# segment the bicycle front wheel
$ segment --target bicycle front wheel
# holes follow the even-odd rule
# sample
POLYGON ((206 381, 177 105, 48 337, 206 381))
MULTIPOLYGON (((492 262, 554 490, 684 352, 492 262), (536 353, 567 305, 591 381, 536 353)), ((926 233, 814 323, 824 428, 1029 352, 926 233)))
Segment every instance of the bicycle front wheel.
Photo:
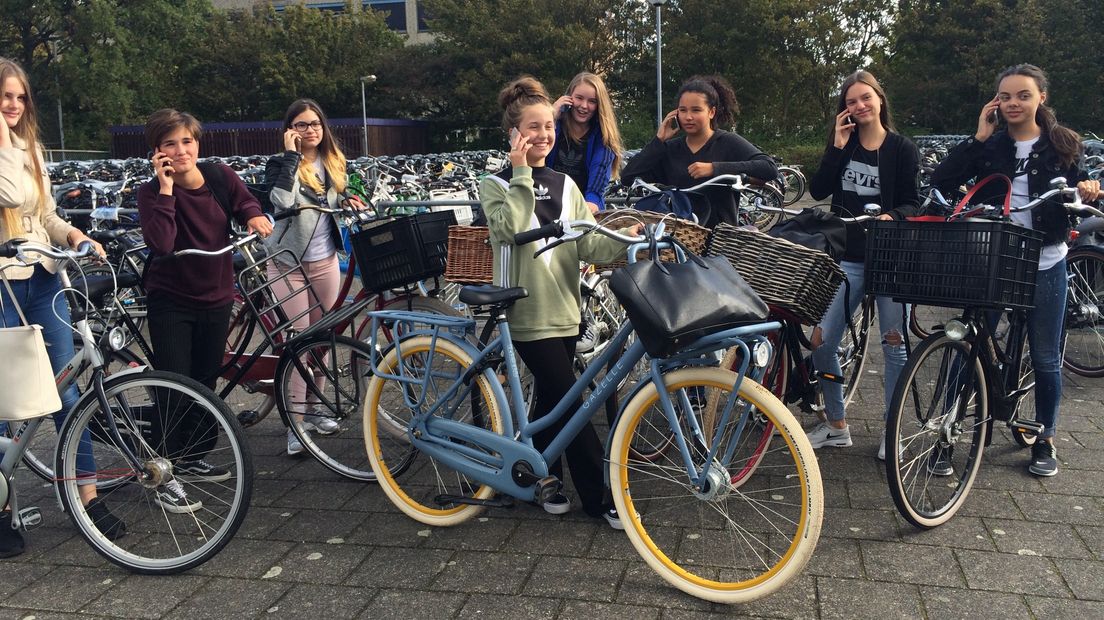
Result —
POLYGON ((252 494, 253 470, 250 452, 230 410, 214 393, 194 380, 170 373, 155 371, 106 379, 103 385, 111 410, 105 412, 97 399, 85 400, 67 419, 60 436, 55 465, 63 508, 92 547, 110 561, 130 571, 147 574, 169 574, 188 570, 212 558, 230 541, 246 516, 252 494), (120 483, 111 490, 100 489, 99 500, 109 505, 113 514, 125 523, 125 532, 111 527, 81 503, 80 487, 104 479, 120 483), (202 459, 223 472, 200 479, 174 471, 183 459, 202 459), (87 456, 80 454, 81 437, 91 437, 93 467, 89 470, 87 456), (125 456, 126 448, 136 455, 144 471, 136 471, 125 456), (118 427, 117 435, 108 429, 108 415, 118 427))
MULTIPOLYGON (((419 462, 400 478, 393 473, 396 461, 405 462, 412 457, 411 427, 415 412, 407 403, 422 400, 426 409, 437 403, 456 382, 467 373, 473 360, 462 348, 444 339, 418 336, 399 341, 402 347, 393 347, 380 363, 379 368, 385 374, 413 377, 425 382, 411 385, 375 376, 370 382, 363 412, 364 437, 371 465, 385 494, 403 512, 419 522, 439 526, 455 525, 476 516, 483 510, 483 506, 450 501, 446 498, 490 499, 494 494, 494 488, 483 485, 438 459, 424 455, 419 462)), ((485 372, 471 378, 467 388, 453 394, 438 413, 454 421, 465 422, 501 434, 503 429, 496 400, 485 372)), ((478 446, 464 444, 464 450, 478 450, 478 446)))
POLYGON ((699 598, 722 603, 740 603, 763 597, 782 587, 800 574, 816 546, 823 517, 823 491, 816 457, 801 427, 781 402, 758 383, 745 379, 741 384, 730 419, 723 423, 716 411, 701 407, 701 397, 725 403, 731 395, 738 375, 720 368, 687 368, 665 374, 664 390, 674 406, 673 420, 664 413, 655 384, 644 387, 626 407, 612 435, 609 462, 609 476, 615 504, 633 546, 660 576, 677 588, 699 598), (756 455, 759 432, 740 422, 759 417, 777 429, 778 436, 753 476, 736 481, 734 474, 756 455), (641 438, 673 433, 679 446, 661 452, 662 458, 652 461, 635 458, 632 446, 641 438), (708 445, 717 449, 705 479, 692 483, 692 475, 704 468, 708 445))
POLYGON ((1067 270, 1069 281, 1065 322, 1066 337, 1063 356, 1065 366, 1079 375, 1089 377, 1104 377, 1104 317, 1100 316, 1104 308, 1101 302, 1104 297, 1104 253, 1091 249, 1078 248, 1070 252, 1067 258, 1067 270))
POLYGON ((845 329, 844 336, 837 351, 844 383, 844 406, 850 405, 857 391, 861 378, 869 345, 869 335, 876 313, 876 304, 873 296, 866 296, 856 310, 852 318, 854 330, 849 327, 845 329))
MULTIPOLYGON (((276 402, 284 421, 299 439, 305 449, 326 468, 348 478, 364 481, 376 481, 365 450, 361 424, 356 414, 360 411, 371 375, 371 350, 368 344, 343 336, 320 335, 303 341, 291 343, 282 354, 276 375, 276 402)), ((396 458, 392 463, 396 475, 410 463, 396 458)))
POLYGON ((886 469, 889 488, 895 504, 902 516, 915 526, 927 529, 943 524, 953 516, 965 501, 978 471, 985 444, 988 406, 986 386, 981 361, 974 357, 972 364, 970 343, 951 340, 940 333, 920 343, 906 364, 891 403, 886 428, 886 469))

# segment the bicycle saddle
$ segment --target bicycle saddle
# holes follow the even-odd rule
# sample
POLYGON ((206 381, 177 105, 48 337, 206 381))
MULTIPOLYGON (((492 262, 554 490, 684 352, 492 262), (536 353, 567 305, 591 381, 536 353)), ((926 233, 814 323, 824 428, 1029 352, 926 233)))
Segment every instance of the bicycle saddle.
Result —
POLYGON ((522 287, 503 288, 498 286, 488 285, 479 285, 477 286, 466 286, 462 287, 458 296, 460 301, 469 305, 483 306, 488 305, 505 304, 509 305, 518 300, 528 297, 528 291, 522 287))

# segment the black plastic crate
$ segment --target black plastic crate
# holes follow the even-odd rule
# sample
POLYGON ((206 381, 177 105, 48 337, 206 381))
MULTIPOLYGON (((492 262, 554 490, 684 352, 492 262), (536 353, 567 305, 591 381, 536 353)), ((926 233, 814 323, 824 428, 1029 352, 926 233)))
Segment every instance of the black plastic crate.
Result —
POLYGON ((349 237, 363 286, 367 290, 380 291, 403 286, 443 274, 446 266, 448 227, 456 224, 454 211, 445 211, 375 221, 365 225, 349 237))
POLYGON ((869 227, 865 264, 866 292, 891 297, 897 301, 947 307, 1032 308, 1042 237, 1041 233, 1011 223, 985 220, 965 220, 953 222, 876 221, 869 227))

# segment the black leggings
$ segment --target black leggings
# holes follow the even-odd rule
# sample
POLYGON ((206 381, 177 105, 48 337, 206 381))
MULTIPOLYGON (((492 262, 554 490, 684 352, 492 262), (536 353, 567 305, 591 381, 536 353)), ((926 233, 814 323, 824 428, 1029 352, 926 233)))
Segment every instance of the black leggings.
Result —
MULTIPOLYGON (((573 365, 574 351, 578 337, 573 336, 512 343, 516 351, 534 376, 536 396, 532 417, 533 422, 550 413, 576 381, 573 365)), ((588 421, 564 452, 575 488, 585 513, 598 518, 611 504, 611 497, 604 483, 603 464, 604 448, 592 424, 588 421)), ((566 421, 582 404, 578 400, 573 407, 548 428, 534 435, 534 446, 542 452, 565 425, 566 421)), ((563 479, 562 459, 557 459, 550 467, 550 474, 563 479)))
MULTIPOLYGON (((214 390, 226 343, 232 304, 212 309, 194 309, 183 306, 170 298, 155 291, 148 295, 148 324, 151 344, 154 354, 153 366, 158 370, 173 372, 193 378, 214 390)), ((164 427, 153 431, 165 441, 163 449, 171 460, 201 458, 213 449, 217 441, 217 429, 212 419, 203 411, 186 403, 173 402, 168 404, 182 413, 162 410, 152 424, 164 427)))

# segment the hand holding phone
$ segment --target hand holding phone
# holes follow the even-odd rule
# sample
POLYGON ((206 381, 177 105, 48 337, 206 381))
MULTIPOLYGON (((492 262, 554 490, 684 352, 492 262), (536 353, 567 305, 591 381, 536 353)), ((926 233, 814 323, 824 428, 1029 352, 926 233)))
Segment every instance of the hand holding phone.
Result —
POLYGON ((845 118, 845 124, 849 125, 853 125, 855 124, 854 120, 852 116, 848 114, 845 118))
POLYGON ((509 141, 512 148, 517 141, 520 134, 519 130, 515 127, 511 127, 509 133, 509 141))
POLYGON ((987 116, 987 122, 990 124, 996 124, 999 117, 998 111, 995 107, 987 116))

